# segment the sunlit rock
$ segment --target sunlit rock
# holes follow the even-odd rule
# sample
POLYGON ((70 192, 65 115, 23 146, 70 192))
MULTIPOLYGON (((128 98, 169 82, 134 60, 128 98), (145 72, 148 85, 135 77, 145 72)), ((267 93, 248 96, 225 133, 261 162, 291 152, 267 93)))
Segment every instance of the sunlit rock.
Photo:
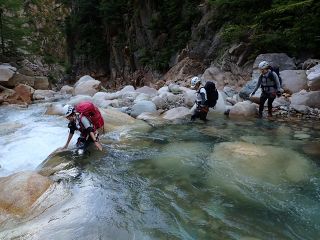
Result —
POLYGON ((285 91, 290 93, 294 93, 298 92, 303 89, 308 89, 307 82, 307 78, 306 74, 304 70, 285 70, 280 73, 282 80, 282 87, 285 91))
POLYGON ((190 117, 191 113, 190 114, 190 109, 185 107, 178 107, 169 110, 165 112, 162 116, 164 119, 173 121, 179 119, 185 119, 189 117, 190 117))
POLYGON ((312 108, 320 108, 320 91, 312 91, 308 92, 304 90, 301 91, 292 95, 291 98, 291 104, 294 105, 305 105, 312 108))
POLYGON ((216 145, 213 152, 210 157, 213 168, 217 171, 220 169, 229 173, 234 178, 240 177, 245 178, 252 178, 256 181, 264 181, 276 184, 286 181, 297 182, 307 180, 312 172, 312 166, 310 162, 298 153, 290 149, 271 146, 265 146, 242 142, 224 142, 216 145))
POLYGON ((164 108, 166 104, 165 100, 158 96, 154 96, 156 97, 152 98, 152 102, 156 105, 157 109, 162 109, 164 108))
POLYGON ((156 106, 153 102, 144 100, 138 102, 132 106, 131 116, 136 117, 142 113, 145 112, 156 112, 156 106))
POLYGON ((110 108, 107 109, 100 109, 100 111, 104 119, 105 123, 104 127, 106 132, 115 131, 125 132, 129 131, 133 129, 145 129, 145 131, 151 127, 146 123, 140 120, 138 120, 132 117, 125 113, 123 113, 114 109, 110 108))
POLYGON ((156 89, 148 87, 149 86, 144 86, 135 90, 137 91, 135 92, 143 93, 148 95, 152 97, 157 95, 158 91, 156 89))
POLYGON ((64 85, 60 90, 61 93, 64 94, 68 94, 73 95, 74 91, 74 88, 70 86, 66 85, 64 85))
POLYGON ((33 172, 21 172, 14 174, 7 177, 0 178, 0 209, 5 212, 8 213, 21 216, 27 213, 33 204, 49 187, 52 183, 50 179, 33 172))
POLYGON ((312 90, 320 90, 320 64, 319 64, 317 65, 316 65, 310 69, 306 71, 307 76, 308 80, 308 85, 311 91, 312 90))
POLYGON ((87 95, 92 96, 101 90, 101 82, 96 80, 91 80, 89 81, 85 81, 80 83, 76 85, 74 91, 75 95, 87 95))
POLYGON ((137 103, 141 101, 147 101, 151 100, 151 96, 145 93, 141 93, 135 97, 134 102, 135 103, 137 103))
POLYGON ((251 117, 256 115, 256 105, 252 103, 249 101, 243 101, 245 102, 240 102, 234 105, 231 109, 229 115, 231 117, 237 117, 241 116, 248 117, 252 116, 251 117))
POLYGON ((74 87, 78 86, 80 84, 90 81, 95 80, 95 79, 88 75, 85 75, 81 77, 74 85, 74 87))
POLYGON ((141 114, 136 118, 142 120, 146 122, 152 126, 158 126, 163 125, 169 122, 167 121, 161 117, 160 117, 158 112, 151 113, 145 112, 141 114))
POLYGON ((35 90, 33 96, 33 100, 40 100, 49 99, 54 97, 56 92, 55 92, 51 90, 35 90))
POLYGON ((183 96, 184 98, 184 104, 189 107, 192 107, 194 105, 196 98, 196 91, 194 90, 189 90, 191 91, 184 92, 183 96))

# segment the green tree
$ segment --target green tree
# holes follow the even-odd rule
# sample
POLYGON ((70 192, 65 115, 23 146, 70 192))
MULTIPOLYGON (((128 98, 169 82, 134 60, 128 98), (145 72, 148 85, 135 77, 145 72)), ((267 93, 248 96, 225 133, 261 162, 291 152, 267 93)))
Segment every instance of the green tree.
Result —
POLYGON ((28 48, 28 43, 27 38, 31 32, 30 27, 28 27, 27 20, 23 15, 23 8, 24 0, 0 0, 0 20, 1 48, 2 56, 10 56, 15 55, 19 52, 25 52, 28 48))

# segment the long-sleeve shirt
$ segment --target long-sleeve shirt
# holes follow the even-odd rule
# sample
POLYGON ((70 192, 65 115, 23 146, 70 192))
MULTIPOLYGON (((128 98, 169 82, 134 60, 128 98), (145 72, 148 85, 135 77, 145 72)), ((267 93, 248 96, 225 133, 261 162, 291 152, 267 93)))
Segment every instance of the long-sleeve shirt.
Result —
POLYGON ((257 83, 255 88, 252 92, 256 92, 259 87, 261 86, 263 92, 270 93, 274 93, 278 91, 280 91, 280 82, 278 77, 276 73, 270 70, 265 74, 260 76, 257 83), (271 75, 272 73, 272 77, 271 75))

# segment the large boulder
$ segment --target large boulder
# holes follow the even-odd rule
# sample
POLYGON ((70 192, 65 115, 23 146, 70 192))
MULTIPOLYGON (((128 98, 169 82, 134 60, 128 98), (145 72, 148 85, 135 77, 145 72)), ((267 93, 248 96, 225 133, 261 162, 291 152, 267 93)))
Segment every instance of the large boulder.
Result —
POLYGON ((138 102, 132 106, 132 110, 130 115, 133 117, 137 117, 139 115, 144 112, 156 112, 156 105, 151 101, 147 101, 143 100, 138 102))
POLYGON ((31 87, 27 85, 23 84, 18 84, 14 89, 18 98, 19 99, 20 99, 24 102, 29 104, 30 103, 32 102, 33 94, 35 90, 31 87))
POLYGON ((56 93, 57 92, 55 92, 51 90, 35 90, 33 94, 33 100, 46 100, 54 97, 56 93))
POLYGON ((268 53, 266 54, 262 54, 258 55, 254 62, 253 67, 254 70, 259 68, 258 67, 259 63, 263 61, 267 61, 273 66, 279 66, 280 70, 292 70, 296 69, 296 65, 293 60, 293 59, 288 56, 284 53, 268 53))
POLYGON ((49 88, 49 81, 47 77, 43 76, 36 76, 34 79, 34 87, 35 89, 44 90, 48 90, 49 88))
POLYGON ((291 93, 295 93, 300 91, 304 89, 308 89, 307 82, 307 77, 304 70, 285 70, 280 73, 282 80, 282 88, 286 91, 290 92, 291 93))
POLYGON ((262 54, 258 55, 254 62, 253 67, 252 79, 258 79, 260 72, 258 68, 259 63, 263 61, 268 61, 271 65, 272 66, 278 66, 280 70, 280 71, 287 70, 295 70, 296 68, 296 66, 292 58, 291 58, 284 53, 269 53, 265 54, 262 54))
POLYGON ((21 74, 17 73, 15 74, 14 74, 12 78, 10 78, 7 82, 3 82, 2 85, 8 87, 14 87, 18 85, 19 84, 25 84, 30 86, 33 87, 34 85, 35 78, 33 77, 28 76, 21 74))
POLYGON ((5 83, 9 81, 10 77, 11 79, 12 77, 15 73, 16 72, 16 68, 11 66, 12 65, 6 64, 1 64, 0 67, 0 84, 5 86, 6 85, 5 83))
POLYGON ((11 214, 15 215, 22 216, 28 212, 39 197, 49 188, 52 183, 50 179, 33 172, 21 172, 14 174, 7 177, 0 178, 0 209, 5 212, 11 214))
POLYGON ((50 103, 47 107, 45 114, 48 115, 63 115, 63 105, 61 104, 56 104, 50 103))
POLYGON ((84 81, 79 83, 76 85, 75 86, 75 91, 74 89, 75 95, 86 95, 93 96, 93 95, 101 90, 101 82, 96 80, 87 80, 89 81, 84 81))
POLYGON ((140 120, 138 120, 132 117, 125 113, 123 113, 115 109, 109 108, 107 109, 100 109, 103 118, 105 123, 104 128, 106 132, 117 131, 123 132, 126 133, 131 130, 134 129, 149 129, 150 127, 148 124, 140 120))
POLYGON ((308 180, 313 171, 312 163, 302 155, 290 149, 273 146, 257 145, 256 143, 234 142, 224 142, 215 145, 212 155, 210 157, 210 164, 216 173, 219 173, 216 180, 221 181, 228 181, 225 183, 234 184, 242 184, 244 180, 248 180, 263 184, 267 183, 276 184, 292 182, 302 182, 308 180), (220 178, 226 178, 223 180, 220 178))
POLYGON ((255 116, 256 114, 256 104, 253 103, 249 101, 243 101, 245 102, 240 102, 234 105, 231 109, 229 115, 232 116, 242 116, 246 117, 255 116))
POLYGON ((81 77, 74 85, 74 87, 75 87, 82 83, 90 81, 95 80, 95 79, 88 75, 85 75, 81 77))
POLYGON ((188 91, 183 94, 184 100, 184 104, 188 107, 192 107, 194 105, 196 98, 196 92, 195 90, 191 90, 189 91, 188 91))
POLYGON ((69 94, 73 95, 74 91, 74 88, 70 86, 66 85, 64 86, 60 89, 60 93, 65 94, 69 94))
POLYGON ((190 110, 189 108, 183 107, 178 107, 169 110, 162 114, 162 116, 164 119, 172 121, 180 119, 184 119, 188 118, 191 115, 190 110))
POLYGON ((152 97, 157 95, 158 91, 156 89, 148 87, 149 86, 145 86, 140 88, 139 88, 135 90, 135 91, 139 93, 143 93, 151 96, 152 97))
POLYGON ((308 87, 309 85, 310 90, 320 90, 320 64, 317 65, 308 70, 307 71, 308 87))
POLYGON ((152 98, 152 102, 155 104, 157 109, 163 109, 166 105, 166 103, 164 99, 158 96, 154 96, 156 97, 152 98))
POLYGON ((301 91, 292 95, 290 100, 292 105, 304 105, 313 108, 320 108, 320 91, 312 91, 308 92, 304 90, 301 91))

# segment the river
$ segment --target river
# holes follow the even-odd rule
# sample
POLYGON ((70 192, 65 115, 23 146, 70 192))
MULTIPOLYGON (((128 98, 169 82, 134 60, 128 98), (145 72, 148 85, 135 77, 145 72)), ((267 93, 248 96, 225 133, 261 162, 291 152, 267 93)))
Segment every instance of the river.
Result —
MULTIPOLYGON (((142 130, 131 131, 121 138, 114 137, 117 133, 108 133, 102 140, 105 151, 101 153, 93 152, 82 157, 76 156, 72 153, 66 153, 64 157, 75 162, 73 167, 65 171, 58 184, 67 194, 61 194, 61 199, 37 216, 21 221, 0 225, 0 239, 174 239, 311 239, 320 239, 320 186, 319 151, 314 150, 319 144, 320 130, 318 121, 305 120, 230 119, 218 114, 205 124, 201 122, 174 124, 142 130)), ((46 104, 36 104, 24 109, 7 106, 0 108, 0 176, 6 176, 15 172, 26 170, 34 170, 52 151, 64 145, 68 133, 66 120, 60 117, 44 115, 46 104)))

